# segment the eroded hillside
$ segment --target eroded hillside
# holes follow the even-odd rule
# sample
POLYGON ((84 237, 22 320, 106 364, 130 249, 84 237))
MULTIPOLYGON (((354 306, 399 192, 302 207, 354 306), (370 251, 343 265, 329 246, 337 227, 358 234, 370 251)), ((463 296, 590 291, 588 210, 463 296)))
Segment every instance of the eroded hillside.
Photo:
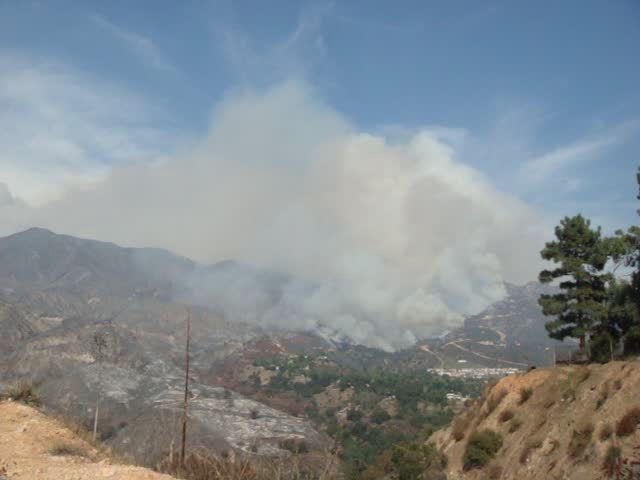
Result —
POLYGON ((537 370, 504 378, 488 389, 482 398, 469 403, 449 427, 434 434, 431 439, 448 458, 447 473, 449 479, 577 479, 581 480, 615 478, 613 471, 618 459, 631 458, 640 452, 637 448, 640 442, 640 360, 628 362, 613 362, 603 365, 557 367, 537 370), (484 466, 471 467, 465 453, 472 434, 488 430, 498 432, 501 445, 495 457, 484 466))

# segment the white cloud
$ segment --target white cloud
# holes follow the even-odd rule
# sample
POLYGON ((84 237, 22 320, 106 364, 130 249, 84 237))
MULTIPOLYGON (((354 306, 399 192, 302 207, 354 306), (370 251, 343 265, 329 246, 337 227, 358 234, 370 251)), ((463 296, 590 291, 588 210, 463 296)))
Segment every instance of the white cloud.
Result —
POLYGON ((67 66, 52 61, 28 59, 15 53, 0 50, 0 180, 13 195, 33 205, 42 205, 62 194, 69 186, 94 182, 106 175, 111 164, 149 158, 168 148, 169 140, 153 125, 152 116, 161 116, 157 109, 151 108, 137 97, 80 73, 67 66))
POLYGON ((106 30, 133 52, 148 65, 158 70, 167 71, 175 71, 175 67, 169 62, 161 52, 152 39, 138 33, 132 32, 120 27, 101 16, 94 15, 90 17, 97 25, 106 30))
MULTIPOLYGON (((104 179, 90 186, 69 189, 65 196, 42 207, 28 210, 22 217, 33 223, 67 233, 141 246, 159 245, 206 262, 232 258, 265 268, 287 272, 316 287, 311 291, 293 282, 280 303, 264 312, 252 311, 254 322, 297 328, 314 328, 373 346, 391 348, 405 345, 414 338, 440 332, 459 323, 464 313, 475 312, 503 295, 503 280, 522 282, 534 278, 538 268, 538 254, 545 233, 537 214, 515 198, 496 190, 479 171, 459 162, 452 147, 440 139, 443 131, 420 130, 403 141, 389 142, 382 136, 358 131, 338 113, 319 102, 305 84, 289 83, 263 92, 249 91, 231 96, 216 109, 209 134, 192 151, 153 162, 114 167, 104 179)), ((246 305, 261 302, 259 293, 237 281, 224 284, 224 301, 239 307, 230 317, 247 319, 246 305)))
MULTIPOLYGON (((577 164, 597 159, 599 155, 608 149, 623 142, 632 133, 638 130, 640 122, 630 121, 619 125, 602 134, 583 138, 575 142, 555 149, 549 152, 531 159, 522 163, 519 169, 518 175, 520 184, 533 188, 555 175, 576 167, 577 164)), ((574 177, 565 180, 569 187, 575 186, 580 180, 574 177)))

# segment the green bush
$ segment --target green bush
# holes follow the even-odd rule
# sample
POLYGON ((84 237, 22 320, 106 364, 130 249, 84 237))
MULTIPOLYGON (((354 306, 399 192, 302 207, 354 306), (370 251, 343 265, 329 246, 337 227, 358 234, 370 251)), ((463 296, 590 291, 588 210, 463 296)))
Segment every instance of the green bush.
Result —
POLYGON ((371 415, 371 421, 377 424, 381 424, 390 419, 391 417, 385 410, 378 408, 376 409, 375 409, 371 415))
POLYGON ((463 461, 463 468, 466 471, 476 468, 481 468, 488 464, 502 446, 503 440, 500 434, 492 430, 488 429, 476 432, 468 440, 464 454, 463 461))
POLYGON ((427 480, 444 478, 443 471, 447 463, 446 457, 436 449, 435 445, 431 444, 425 444, 412 443, 393 446, 391 457, 391 462, 394 472, 397 476, 398 480, 427 480))

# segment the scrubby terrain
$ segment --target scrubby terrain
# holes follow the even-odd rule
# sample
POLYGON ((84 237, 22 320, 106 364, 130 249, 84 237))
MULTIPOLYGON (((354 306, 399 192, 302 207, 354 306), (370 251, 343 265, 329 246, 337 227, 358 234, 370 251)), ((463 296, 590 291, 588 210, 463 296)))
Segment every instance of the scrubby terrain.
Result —
POLYGON ((94 480, 101 479, 124 480, 169 480, 173 478, 144 468, 122 465, 115 463, 59 421, 51 418, 28 406, 17 403, 5 401, 0 403, 0 479, 49 480, 94 480))
POLYGON ((634 458, 640 453, 637 448, 640 442, 640 360, 586 366, 562 366, 509 376, 488 387, 481 399, 470 401, 467 407, 460 412, 449 427, 434 434, 430 439, 447 457, 447 474, 449 479, 567 479, 640 478, 640 472, 635 472, 636 476, 616 477, 615 472, 623 458, 634 458), (489 449, 497 446, 497 453, 493 454, 489 449), (480 431, 487 438, 477 438, 480 431))

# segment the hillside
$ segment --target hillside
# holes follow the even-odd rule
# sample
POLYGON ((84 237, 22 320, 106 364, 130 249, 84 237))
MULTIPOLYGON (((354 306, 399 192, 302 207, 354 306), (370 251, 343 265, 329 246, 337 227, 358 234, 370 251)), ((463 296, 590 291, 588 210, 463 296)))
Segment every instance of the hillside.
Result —
MULTIPOLYGON (((517 479, 522 480, 571 479, 582 480, 612 478, 603 469, 607 456, 612 461, 619 457, 637 455, 640 441, 640 360, 624 362, 612 362, 604 365, 572 366, 539 369, 506 377, 489 388, 482 398, 471 402, 468 407, 457 415, 450 427, 435 433, 430 439, 448 457, 447 474, 449 479, 517 479), (502 445, 494 458, 487 466, 464 471, 464 453, 472 433, 492 429, 502 437, 502 445), (636 408, 636 415, 627 415, 636 408), (627 427, 624 432, 620 424, 627 427)), ((636 476, 620 478, 639 478, 640 472, 636 472, 636 476)))
POLYGON ((111 479, 116 480, 169 480, 173 477, 156 473, 147 469, 114 463, 60 422, 47 416, 28 406, 11 402, 0 402, 0 479, 79 480, 111 479))

